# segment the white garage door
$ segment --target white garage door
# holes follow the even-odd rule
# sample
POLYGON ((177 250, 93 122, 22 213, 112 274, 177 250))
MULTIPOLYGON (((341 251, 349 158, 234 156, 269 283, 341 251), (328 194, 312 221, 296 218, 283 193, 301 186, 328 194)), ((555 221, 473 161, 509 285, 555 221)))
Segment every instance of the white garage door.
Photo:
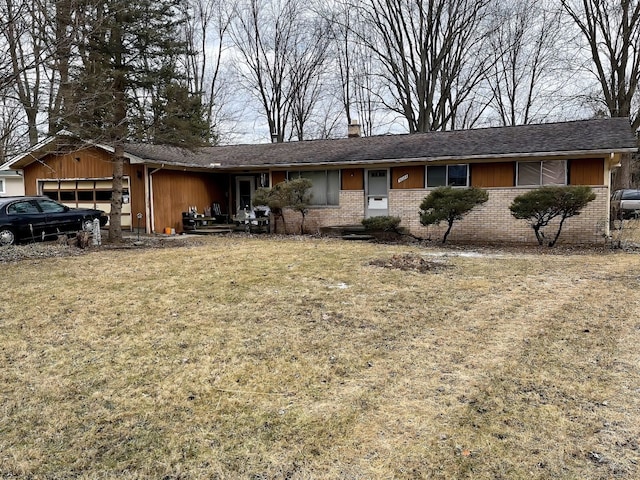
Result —
MULTIPOLYGON (((111 207, 112 179, 63 179, 59 180, 39 180, 39 192, 70 207, 83 208, 95 208, 110 214, 111 207)), ((121 223, 123 228, 131 228, 132 224, 131 214, 130 193, 130 184, 129 177, 123 177, 123 201, 121 223)))

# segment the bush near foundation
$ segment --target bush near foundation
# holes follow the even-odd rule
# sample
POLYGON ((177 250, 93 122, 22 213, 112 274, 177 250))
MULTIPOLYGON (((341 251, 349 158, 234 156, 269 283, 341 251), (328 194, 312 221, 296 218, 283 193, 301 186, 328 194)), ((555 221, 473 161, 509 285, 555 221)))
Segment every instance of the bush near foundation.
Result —
POLYGON ((420 221, 422 225, 437 225, 444 221, 449 225, 443 237, 442 243, 445 243, 455 221, 461 219, 474 208, 479 205, 485 203, 488 199, 488 194, 486 190, 474 187, 464 189, 448 187, 439 187, 431 192, 428 196, 424 198, 420 206, 420 221))
POLYGON ((365 230, 370 231, 397 232, 401 219, 400 217, 390 216, 380 216, 376 217, 372 217, 368 218, 362 220, 362 224, 365 228, 365 230))
POLYGON ((526 220, 533 229, 539 245, 543 245, 545 241, 545 234, 543 230, 555 217, 560 219, 557 231, 552 239, 548 243, 549 248, 555 245, 559 237, 566 219, 580 214, 581 210, 590 202, 597 198, 590 186, 547 186, 530 191, 515 198, 510 207, 511 213, 515 218, 526 220))

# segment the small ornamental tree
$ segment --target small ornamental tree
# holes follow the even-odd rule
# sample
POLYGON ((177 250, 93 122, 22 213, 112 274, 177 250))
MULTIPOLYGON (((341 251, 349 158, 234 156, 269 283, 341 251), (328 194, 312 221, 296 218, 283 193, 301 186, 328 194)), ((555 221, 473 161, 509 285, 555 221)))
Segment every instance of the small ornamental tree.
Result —
POLYGON ((555 245, 560 235, 564 223, 566 219, 580 214, 581 210, 597 197, 589 186, 548 186, 533 190, 516 197, 510 206, 511 213, 515 218, 526 220, 532 227, 539 245, 543 245, 545 238, 543 230, 554 218, 559 217, 560 221, 554 238, 547 244, 550 248, 555 245))
POLYGON ((311 193, 312 181, 306 178, 298 178, 278 183, 271 188, 262 187, 256 190, 253 200, 254 206, 261 205, 265 205, 269 207, 274 217, 280 217, 283 222, 285 233, 286 234, 286 226, 284 214, 284 209, 289 208, 302 214, 301 229, 302 234, 304 231, 304 223, 311 197, 311 193))
POLYGON ((287 181, 285 184, 285 188, 287 192, 288 203, 287 207, 299 212, 302 217, 300 229, 300 233, 304 234, 304 224, 310 200, 312 195, 311 191, 312 185, 312 181, 307 178, 298 178, 287 181))
MULTIPOLYGON (((286 224, 283 212, 288 202, 286 189, 284 187, 286 182, 282 182, 275 185, 271 188, 265 187, 261 187, 255 191, 253 201, 254 206, 264 205, 269 207, 271 214, 276 218, 281 218, 283 223, 284 231, 286 235, 286 224)), ((274 233, 277 233, 276 228, 277 222, 274 222, 274 233)))
POLYGON ((443 237, 442 243, 445 243, 455 221, 461 219, 469 212, 478 205, 485 203, 488 199, 488 194, 485 190, 473 187, 466 189, 461 189, 449 187, 439 187, 431 192, 428 196, 424 198, 420 206, 420 221, 422 225, 437 225, 443 221, 447 221, 448 227, 443 237))

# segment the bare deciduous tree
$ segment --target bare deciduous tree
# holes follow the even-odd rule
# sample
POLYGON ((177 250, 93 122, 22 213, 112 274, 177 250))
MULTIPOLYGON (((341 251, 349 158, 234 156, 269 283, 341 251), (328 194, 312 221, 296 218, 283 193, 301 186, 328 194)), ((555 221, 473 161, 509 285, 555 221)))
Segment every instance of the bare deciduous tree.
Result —
POLYGON ((361 39, 368 38, 366 25, 362 22, 356 10, 346 3, 332 3, 325 15, 330 20, 333 43, 334 59, 340 87, 339 91, 339 99, 342 104, 347 124, 358 123, 364 136, 372 136, 376 123, 376 112, 378 104, 379 91, 374 73, 374 65, 373 53, 361 39))
POLYGON ((296 48, 291 52, 290 64, 291 86, 291 112, 292 134, 300 141, 305 139, 306 127, 320 100, 325 85, 324 81, 326 56, 329 45, 330 37, 324 33, 329 30, 320 18, 308 18, 302 17, 299 27, 301 35, 297 36, 296 48))
POLYGON ((301 0, 275 0, 267 3, 259 0, 249 0, 237 6, 237 13, 231 25, 230 31, 235 47, 241 56, 237 64, 237 71, 245 87, 259 100, 273 142, 283 142, 290 137, 293 107, 295 98, 298 127, 297 136, 304 135, 303 127, 317 97, 315 90, 314 79, 320 73, 326 51, 323 47, 326 43, 323 32, 316 27, 310 28, 310 11, 301 0))
POLYGON ((490 0, 461 0, 454 2, 447 0, 364 0, 353 4, 368 27, 370 37, 359 36, 375 54, 383 70, 380 74, 388 83, 391 100, 386 100, 386 106, 402 115, 406 120, 410 133, 451 128, 455 128, 458 107, 465 102, 483 77, 486 66, 485 56, 480 45, 481 40, 486 36, 485 17, 490 0))
POLYGON ((277 1, 267 4, 258 0, 248 0, 237 6, 237 14, 231 28, 231 33, 234 43, 240 54, 242 61, 237 67, 237 72, 250 92, 260 101, 267 123, 272 142, 284 142, 291 107, 291 101, 287 55, 293 50, 293 21, 297 15, 297 7, 292 0, 277 1))
POLYGON ((7 85, 14 89, 18 99, 24 110, 27 122, 28 137, 30 145, 34 145, 39 141, 38 126, 38 114, 42 107, 43 87, 43 72, 45 61, 49 55, 45 40, 47 36, 46 30, 48 21, 46 9, 46 3, 32 2, 25 0, 4 0, 0 5, 0 15, 6 20, 2 33, 8 50, 7 52, 10 65, 6 79, 7 85))
POLYGON ((192 91, 199 92, 202 98, 206 119, 212 133, 211 142, 216 143, 220 140, 221 126, 225 113, 224 105, 230 82, 224 81, 223 76, 223 58, 228 48, 228 31, 233 15, 233 10, 230 2, 214 0, 188 0, 182 6, 185 20, 184 31, 186 44, 188 49, 184 57, 185 69, 188 82, 192 91))
MULTIPOLYGON (((640 79, 640 0, 561 0, 562 7, 578 28, 592 62, 588 69, 596 78, 600 87, 600 95, 598 99, 610 115, 616 117, 630 117, 633 130, 640 128, 640 103, 637 97, 637 92, 640 79)), ((631 181, 630 159, 623 159, 622 166, 614 178, 614 187, 619 188, 629 187, 631 181)))
POLYGON ((542 121, 558 102, 553 96, 558 88, 560 73, 558 58, 558 44, 561 32, 559 11, 550 7, 549 3, 537 0, 516 0, 509 3, 496 3, 492 11, 492 17, 495 24, 489 39, 494 58, 487 73, 487 82, 492 92, 491 107, 496 112, 501 125, 516 125, 542 121))

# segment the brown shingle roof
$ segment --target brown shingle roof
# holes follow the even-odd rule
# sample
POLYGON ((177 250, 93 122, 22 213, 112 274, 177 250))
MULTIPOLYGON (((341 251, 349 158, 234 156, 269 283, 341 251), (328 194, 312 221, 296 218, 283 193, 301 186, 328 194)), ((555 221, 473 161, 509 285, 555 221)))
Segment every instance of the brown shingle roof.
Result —
POLYGON ((574 154, 594 152, 627 152, 636 150, 636 141, 627 118, 611 118, 557 123, 413 134, 308 141, 284 143, 206 147, 193 150, 158 145, 138 144, 128 144, 125 151, 151 163, 190 167, 216 168, 267 167, 306 165, 377 163, 393 161, 430 161, 444 159, 457 160, 559 154, 574 154))

